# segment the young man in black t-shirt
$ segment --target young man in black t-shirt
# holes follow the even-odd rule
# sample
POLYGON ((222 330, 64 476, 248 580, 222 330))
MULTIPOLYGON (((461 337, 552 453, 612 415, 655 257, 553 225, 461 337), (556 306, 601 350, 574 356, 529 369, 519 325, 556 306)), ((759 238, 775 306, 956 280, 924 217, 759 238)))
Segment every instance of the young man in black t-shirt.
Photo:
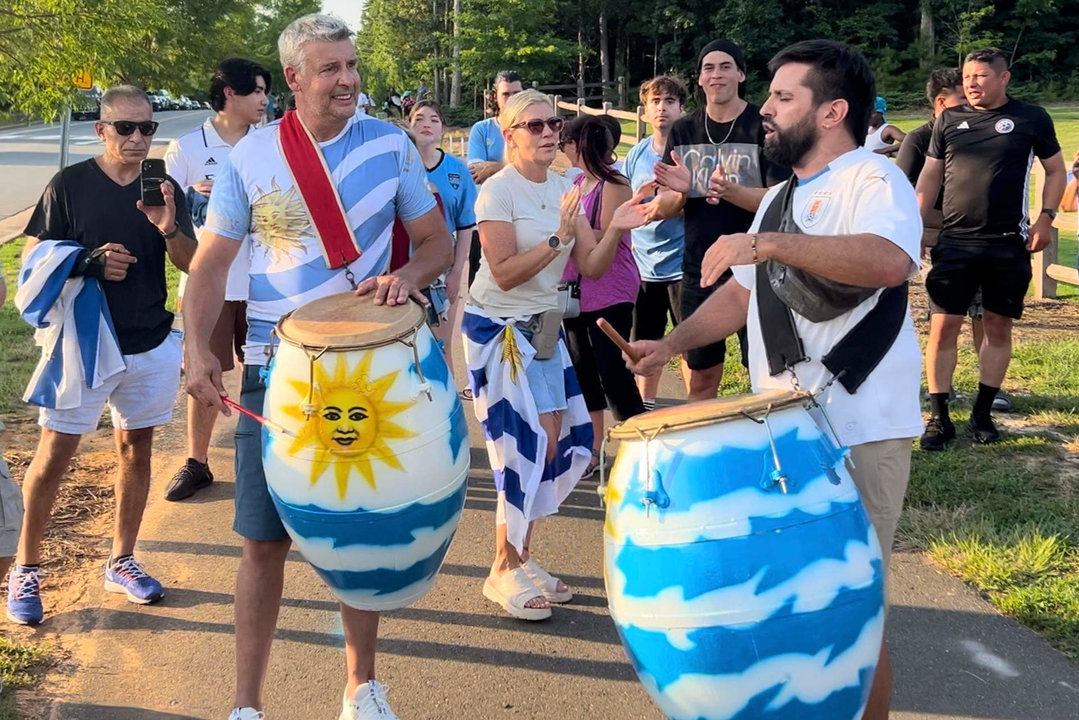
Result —
POLYGON ((948 412, 948 394, 957 361, 956 343, 965 313, 979 287, 982 292, 984 340, 979 353, 980 381, 970 423, 974 441, 985 445, 1001 439, 989 413, 1010 361, 1012 323, 1021 317, 1024 297, 1031 278, 1030 253, 1042 250, 1051 240, 1052 222, 1063 192, 1066 175, 1052 120, 1042 108, 1011 99, 1006 95, 1010 75, 1004 55, 994 48, 972 52, 964 59, 963 80, 967 104, 944 111, 935 123, 924 167, 916 188, 923 216, 930 215, 943 183, 943 220, 938 243, 931 253, 932 267, 925 282, 933 313, 925 357, 932 413, 920 442, 925 450, 941 450, 956 434, 948 412), (1031 227, 1027 210, 1027 184, 1032 158, 1037 156, 1046 173, 1039 217, 1031 227))
MULTIPOLYGON (((707 250, 720 235, 746 232, 768 187, 786 179, 791 171, 768 161, 763 152, 764 133, 758 107, 741 98, 745 80, 745 65, 741 48, 730 40, 720 39, 707 44, 698 55, 699 84, 706 96, 706 105, 675 122, 669 132, 663 163, 657 163, 654 170, 657 183, 665 190, 654 202, 654 219, 672 217, 684 211, 685 243, 681 297, 681 316, 688 317, 719 287, 732 276, 729 271, 711 286, 701 287, 701 264, 707 250)), ((688 368, 687 391, 689 401, 715 398, 721 381, 726 348, 725 340, 689 351, 685 357, 688 368)), ((745 357, 745 340, 741 340, 745 357)))
POLYGON ((101 101, 101 116, 94 129, 106 147, 102 155, 64 169, 50 181, 24 232, 30 237, 23 258, 38 239, 73 240, 85 247, 74 264, 72 276, 83 275, 100 280, 126 369, 95 388, 82 387, 81 407, 69 409, 41 408, 39 420, 42 430, 38 448, 28 469, 23 487, 25 512, 16 565, 9 576, 8 617, 18 623, 38 624, 43 618, 39 589, 40 547, 58 487, 83 434, 95 430, 106 403, 110 408, 117 450, 118 469, 117 506, 111 554, 105 569, 105 589, 125 594, 131 602, 146 604, 163 597, 162 585, 144 571, 133 555, 149 487, 153 427, 169 421, 179 383, 181 349, 179 339, 171 333, 173 316, 166 308, 165 257, 185 271, 195 250, 194 233, 182 191, 171 178, 161 184, 164 206, 144 206, 141 201, 141 162, 147 156, 156 128, 148 95, 134 86, 116 86, 105 93, 101 101))

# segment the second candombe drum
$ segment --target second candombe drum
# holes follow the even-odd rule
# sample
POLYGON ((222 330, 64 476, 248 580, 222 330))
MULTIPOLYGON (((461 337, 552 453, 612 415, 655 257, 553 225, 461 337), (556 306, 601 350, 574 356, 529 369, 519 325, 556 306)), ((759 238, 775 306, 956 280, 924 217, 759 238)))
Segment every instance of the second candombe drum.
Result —
POLYGON ((275 331, 279 341, 269 365, 264 415, 287 432, 263 428, 263 463, 268 486, 282 520, 297 548, 342 602, 354 608, 377 611, 403 607, 421 598, 431 587, 448 550, 464 506, 469 455, 466 420, 445 360, 416 302, 394 307, 373 305, 371 295, 360 297, 347 293, 318 299, 281 318, 275 331))
POLYGON ((868 696, 881 644, 884 621, 882 560, 879 543, 839 450, 809 414, 806 395, 774 390, 762 394, 709 401, 642 414, 612 429, 610 436, 622 440, 606 492, 605 577, 610 609, 627 653, 646 690, 667 716, 674 719, 853 720, 860 717, 868 696))

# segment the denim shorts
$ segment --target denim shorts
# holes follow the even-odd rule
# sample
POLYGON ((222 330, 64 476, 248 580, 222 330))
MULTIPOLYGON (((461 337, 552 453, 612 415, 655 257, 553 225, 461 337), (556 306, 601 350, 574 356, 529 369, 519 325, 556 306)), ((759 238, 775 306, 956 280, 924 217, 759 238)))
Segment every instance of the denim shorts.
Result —
MULTIPOLYGON (((235 508, 233 530, 246 539, 262 541, 272 541, 288 539, 288 535, 281 521, 268 489, 262 463, 262 429, 260 423, 241 413, 235 432, 235 508)), ((261 376, 262 367, 245 365, 243 369, 240 402, 246 409, 262 415, 266 386, 261 376)))
MULTIPOLYGON (((561 351, 556 349, 552 357, 545 360, 533 359, 525 369, 526 376, 539 413, 546 413, 565 410, 568 405, 561 351)), ((531 342, 532 332, 523 328, 519 323, 517 327, 531 342)), ((559 346, 564 345, 564 340, 559 338, 559 346)))

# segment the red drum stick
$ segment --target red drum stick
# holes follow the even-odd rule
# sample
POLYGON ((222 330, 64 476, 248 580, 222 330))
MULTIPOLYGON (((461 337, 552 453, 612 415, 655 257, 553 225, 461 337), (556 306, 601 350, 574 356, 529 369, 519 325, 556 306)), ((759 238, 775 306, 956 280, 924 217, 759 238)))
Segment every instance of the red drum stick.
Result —
POLYGON ((603 318, 598 318, 595 323, 629 358, 634 363, 638 362, 640 358, 638 354, 622 336, 603 318))
POLYGON ((295 433, 293 433, 277 423, 249 410, 227 397, 222 396, 222 400, 225 405, 239 412, 264 425, 271 430, 292 437, 296 437, 295 433))

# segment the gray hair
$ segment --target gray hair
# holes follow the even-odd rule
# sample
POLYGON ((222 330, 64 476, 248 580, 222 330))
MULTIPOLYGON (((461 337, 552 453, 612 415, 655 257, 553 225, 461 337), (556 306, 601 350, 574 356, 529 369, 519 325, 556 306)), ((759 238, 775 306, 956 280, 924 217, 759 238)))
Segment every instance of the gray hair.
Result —
POLYGON ((304 16, 294 21, 283 30, 278 40, 278 50, 282 67, 302 68, 304 59, 303 46, 310 41, 335 42, 350 39, 354 34, 343 21, 333 16, 315 13, 304 16))
POLYGON ((142 102, 152 109, 153 109, 152 103, 147 93, 141 88, 131 85, 117 85, 106 90, 102 96, 100 102, 100 110, 102 115, 104 115, 113 109, 115 105, 127 102, 137 103, 142 102))

